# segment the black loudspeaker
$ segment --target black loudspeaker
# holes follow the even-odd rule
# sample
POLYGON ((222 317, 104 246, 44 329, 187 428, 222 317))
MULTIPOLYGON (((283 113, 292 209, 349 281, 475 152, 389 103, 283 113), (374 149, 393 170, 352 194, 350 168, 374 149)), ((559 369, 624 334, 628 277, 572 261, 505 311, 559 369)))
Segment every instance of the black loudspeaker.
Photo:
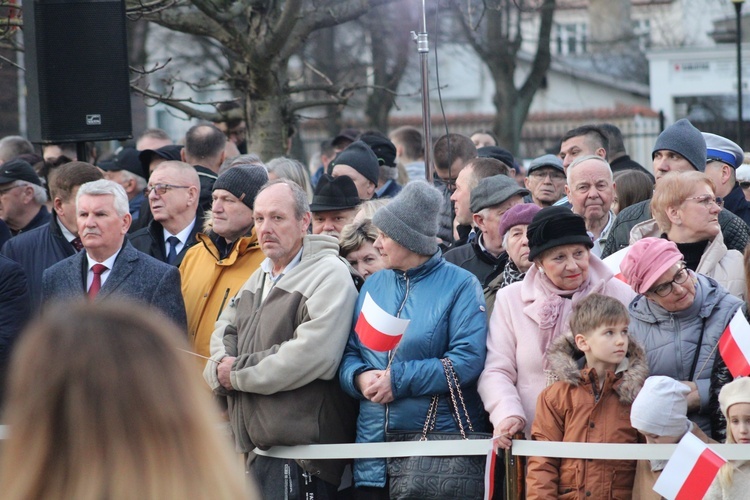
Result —
POLYGON ((25 69, 28 139, 37 143, 56 143, 93 141, 131 138, 132 134, 125 10, 124 1, 95 0, 29 0, 23 2, 23 30, 25 50, 25 69))

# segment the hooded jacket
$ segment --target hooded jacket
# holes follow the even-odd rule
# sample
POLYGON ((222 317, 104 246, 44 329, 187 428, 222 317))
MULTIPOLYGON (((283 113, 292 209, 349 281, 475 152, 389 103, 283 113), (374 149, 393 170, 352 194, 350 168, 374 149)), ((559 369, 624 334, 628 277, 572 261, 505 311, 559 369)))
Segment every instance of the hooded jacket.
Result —
POLYGON ((497 293, 493 312, 490 318, 485 367, 479 379, 478 390, 492 423, 496 427, 507 417, 516 416, 524 419, 526 436, 530 435, 538 395, 545 387, 546 352, 552 341, 560 334, 569 331, 568 322, 573 306, 580 300, 591 293, 598 293, 615 298, 627 305, 635 295, 628 285, 617 279, 604 263, 594 255, 589 256, 589 277, 578 289, 569 291, 558 290, 546 276, 542 275, 536 266, 531 267, 522 281, 500 289, 497 293))
MULTIPOLYGON (((458 431, 458 427, 451 414, 447 381, 440 358, 450 358, 457 375, 474 431, 486 431, 488 426, 481 402, 476 391, 476 381, 484 363, 486 335, 486 314, 482 291, 476 278, 467 271, 444 261, 439 250, 425 263, 408 271, 386 270, 377 272, 366 281, 354 311, 355 325, 368 292, 378 306, 390 314, 411 321, 397 348, 392 351, 391 378, 394 401, 385 405, 372 402, 364 398, 355 383, 356 376, 368 370, 384 370, 388 364, 389 352, 378 352, 363 346, 354 330, 350 334, 339 374, 342 386, 347 393, 360 401, 360 411, 357 423, 357 442, 384 442, 386 431, 421 431, 425 423, 432 396, 439 393, 435 431, 458 431)), ((355 460, 354 478, 357 486, 383 487, 386 483, 386 459, 355 460)))
MULTIPOLYGON (((339 258, 337 240, 328 235, 305 235, 300 263, 279 278, 263 300, 266 273, 261 269, 256 270, 221 315, 211 339, 211 358, 217 362, 226 356, 236 357, 230 372, 232 390, 227 394, 218 381, 217 363, 206 362, 204 378, 217 393, 227 395, 230 424, 237 450, 246 453, 261 447, 354 442, 357 403, 342 391, 336 375, 350 329, 352 313, 357 294, 349 269, 339 258)), ((338 486, 346 460, 298 461, 300 468, 338 486)))
POLYGON ((724 330, 744 302, 730 294, 713 279, 702 275, 692 275, 695 280, 695 297, 692 305, 685 310, 671 313, 643 295, 636 297, 629 306, 631 318, 630 331, 632 336, 643 345, 647 353, 650 374, 668 376, 680 381, 689 380, 697 347, 700 346, 693 380, 697 385, 700 396, 700 411, 688 413, 688 418, 699 426, 707 434, 711 434, 709 397, 710 381, 716 355, 715 347, 724 330))
MULTIPOLYGON (((718 235, 708 244, 695 271, 697 273, 711 277, 736 297, 743 298, 745 294, 744 263, 742 254, 736 250, 729 250, 725 244, 721 229, 718 235)), ((660 238, 663 233, 654 219, 637 224, 631 231, 630 238, 630 245, 641 239, 648 237, 660 238)))
MULTIPOLYGON (((628 345, 626 357, 615 372, 608 371, 604 374, 597 374, 595 369, 586 367, 586 359, 569 335, 562 335, 554 341, 547 354, 551 372, 558 381, 545 389, 539 396, 535 419, 532 426, 532 439, 544 441, 582 442, 589 443, 638 443, 638 432, 630 424, 630 410, 632 403, 648 375, 648 369, 643 349, 632 338, 628 345), (602 376, 604 381, 601 391, 597 388, 602 376)), ((631 497, 636 467, 634 460, 594 460, 529 457, 527 469, 527 500, 552 498, 571 499, 626 499, 631 497)))
POLYGON ((259 247, 254 227, 251 234, 236 241, 230 253, 223 260, 212 238, 220 238, 213 233, 206 234, 201 233, 196 236, 198 243, 188 249, 180 266, 182 289, 188 320, 188 339, 195 352, 203 356, 210 356, 210 339, 220 314, 265 258, 259 247))

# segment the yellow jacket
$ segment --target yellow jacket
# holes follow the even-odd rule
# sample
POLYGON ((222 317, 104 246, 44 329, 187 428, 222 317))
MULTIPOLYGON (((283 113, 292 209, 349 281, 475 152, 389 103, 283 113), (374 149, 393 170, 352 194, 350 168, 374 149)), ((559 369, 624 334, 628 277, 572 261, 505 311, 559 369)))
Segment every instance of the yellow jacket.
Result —
POLYGON ((215 323, 221 312, 236 294, 265 258, 258 243, 254 227, 250 236, 242 237, 235 245, 227 258, 220 260, 218 250, 208 234, 199 233, 196 237, 199 242, 188 250, 179 269, 182 282, 182 291, 188 319, 188 337, 193 350, 200 355, 210 356, 209 346, 215 323))

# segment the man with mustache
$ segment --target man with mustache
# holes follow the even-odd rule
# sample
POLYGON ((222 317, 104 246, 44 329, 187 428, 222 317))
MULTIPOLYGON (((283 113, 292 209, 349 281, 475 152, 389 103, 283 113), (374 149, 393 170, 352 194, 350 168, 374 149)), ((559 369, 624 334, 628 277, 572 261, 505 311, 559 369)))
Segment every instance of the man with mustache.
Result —
POLYGON ((602 247, 615 220, 615 214, 610 210, 615 194, 615 184, 610 166, 604 158, 596 155, 589 155, 578 158, 569 165, 567 171, 567 183, 565 190, 572 207, 572 211, 584 218, 587 231, 592 238, 594 245, 590 252, 600 257, 602 247))
POLYGON ((346 395, 339 385, 337 371, 349 335, 357 292, 347 266, 339 257, 337 240, 331 236, 306 234, 311 218, 306 192, 286 178, 268 183, 256 196, 254 206, 255 227, 265 259, 221 314, 211 339, 211 362, 206 363, 204 377, 215 393, 227 396, 230 425, 237 449, 247 454, 249 472, 259 485, 263 498, 324 499, 336 497, 346 460, 287 460, 251 454, 255 447, 354 442, 357 402, 346 395))
POLYGON ((180 276, 177 268, 161 262, 135 249, 125 237, 131 222, 127 195, 121 185, 104 179, 82 184, 79 188, 76 197, 77 230, 85 250, 61 261, 44 271, 42 281, 43 305, 53 301, 78 300, 88 296, 89 300, 117 300, 123 297, 157 309, 184 330, 186 326, 186 314, 180 287, 180 276))

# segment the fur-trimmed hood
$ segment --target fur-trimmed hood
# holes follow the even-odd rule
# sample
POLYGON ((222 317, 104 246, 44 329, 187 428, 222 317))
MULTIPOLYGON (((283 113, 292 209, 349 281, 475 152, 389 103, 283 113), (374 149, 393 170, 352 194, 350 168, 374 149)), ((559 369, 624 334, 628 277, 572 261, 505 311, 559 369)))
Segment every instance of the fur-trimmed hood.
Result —
MULTIPOLYGON (((547 353, 547 357, 553 379, 566 382, 577 386, 587 380, 581 375, 586 363, 584 353, 578 349, 572 337, 568 334, 563 334, 553 341, 547 353)), ((649 374, 648 365, 645 353, 641 345, 630 335, 626 357, 618 368, 617 373, 623 376, 615 383, 614 388, 621 402, 628 404, 632 403, 649 374)), ((606 374, 596 374, 601 377, 606 374)))

